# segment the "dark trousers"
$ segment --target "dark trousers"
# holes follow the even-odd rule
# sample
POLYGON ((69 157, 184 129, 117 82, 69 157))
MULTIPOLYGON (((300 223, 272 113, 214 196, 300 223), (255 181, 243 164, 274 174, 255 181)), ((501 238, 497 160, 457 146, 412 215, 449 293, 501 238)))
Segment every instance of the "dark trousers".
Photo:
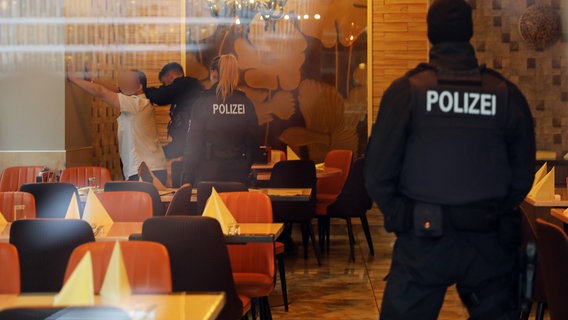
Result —
MULTIPOLYGON (((160 181, 161 183, 165 185, 167 180, 167 170, 159 170, 155 171, 152 171, 152 172, 160 181)), ((139 176, 137 173, 136 175, 129 176, 127 180, 130 181, 139 181, 139 176)))
POLYGON ((380 320, 429 319, 437 319, 448 287, 456 283, 460 297, 468 309, 471 319, 519 319, 516 305, 517 247, 502 245, 497 231, 480 233, 475 232, 459 231, 445 225, 444 235, 438 239, 416 237, 413 230, 398 234, 393 253, 392 263, 383 299, 380 320))

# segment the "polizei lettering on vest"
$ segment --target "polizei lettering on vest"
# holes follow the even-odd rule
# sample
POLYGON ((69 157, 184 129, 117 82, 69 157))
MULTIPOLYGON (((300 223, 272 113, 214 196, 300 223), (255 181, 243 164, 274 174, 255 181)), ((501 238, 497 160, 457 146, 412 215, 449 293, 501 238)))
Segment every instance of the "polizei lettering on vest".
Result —
POLYGON ((426 93, 426 111, 431 112, 437 109, 444 113, 466 114, 488 116, 495 116, 497 102, 495 94, 472 92, 443 91, 439 92, 435 90, 428 90, 426 93))
POLYGON ((233 115, 231 114, 238 115, 244 115, 245 113, 245 105, 243 104, 213 104, 212 109, 213 107, 213 114, 222 114, 233 115))

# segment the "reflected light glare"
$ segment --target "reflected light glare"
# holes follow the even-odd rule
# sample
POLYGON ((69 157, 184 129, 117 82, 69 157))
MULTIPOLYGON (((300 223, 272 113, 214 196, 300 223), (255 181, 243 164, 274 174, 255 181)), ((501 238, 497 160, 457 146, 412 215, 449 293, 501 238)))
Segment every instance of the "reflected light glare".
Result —
POLYGON ((321 18, 320 14, 315 14, 314 17, 314 19, 319 20, 321 18))
POLYGON ((364 63, 360 63, 358 66, 359 69, 365 69, 366 68, 366 64, 364 63))
POLYGON ((309 15, 307 14, 306 13, 303 17, 305 20, 309 19, 309 15))
POLYGON ((289 20, 290 16, 289 18, 289 15, 285 15, 283 18, 285 19, 283 20, 289 20))
POLYGON ((301 20, 302 18, 299 14, 297 17, 298 20, 301 20))
POLYGON ((349 38, 350 41, 353 41, 354 40, 354 36, 352 35, 350 35, 349 38))
POLYGON ((235 24, 240 25, 241 23, 240 19, 238 17, 235 21, 235 24))

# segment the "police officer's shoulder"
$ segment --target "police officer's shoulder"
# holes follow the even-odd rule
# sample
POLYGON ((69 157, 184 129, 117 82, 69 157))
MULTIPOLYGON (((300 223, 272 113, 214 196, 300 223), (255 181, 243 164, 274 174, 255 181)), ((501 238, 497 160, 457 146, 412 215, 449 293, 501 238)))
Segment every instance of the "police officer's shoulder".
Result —
POLYGON ((435 71, 437 70, 436 67, 430 64, 426 63, 420 63, 413 69, 408 71, 405 76, 407 77, 411 77, 420 73, 428 71, 435 71))

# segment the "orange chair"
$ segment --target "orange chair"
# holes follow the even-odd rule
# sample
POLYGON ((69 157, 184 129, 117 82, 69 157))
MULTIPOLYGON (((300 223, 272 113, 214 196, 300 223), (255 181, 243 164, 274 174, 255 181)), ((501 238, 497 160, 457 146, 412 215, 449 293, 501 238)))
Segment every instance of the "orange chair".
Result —
POLYGON ((32 219, 36 217, 36 210, 35 199, 33 195, 29 193, 25 192, 13 191, 8 191, 6 192, 0 192, 0 211, 5 218, 9 222, 13 221, 13 211, 15 205, 24 205, 23 214, 28 219, 32 219))
POLYGON ((115 222, 142 222, 152 216, 152 200, 148 193, 132 191, 118 191, 116 192, 106 192, 98 193, 97 196, 108 213, 115 222))
POLYGON ((337 168, 342 170, 341 174, 330 177, 320 178, 318 179, 316 188, 317 192, 316 197, 316 215, 318 218, 318 224, 320 249, 323 249, 323 239, 327 238, 326 232, 329 226, 329 220, 327 217, 327 207, 331 204, 336 201, 343 188, 351 167, 353 156, 353 152, 350 150, 332 150, 327 154, 324 162, 326 167, 337 168))
POLYGON ((18 191, 21 185, 27 183, 33 183, 41 170, 42 170, 43 166, 16 166, 14 167, 9 167, 4 170, 0 178, 0 192, 9 191, 18 191))
POLYGON ((18 252, 15 246, 11 244, 7 243, 0 243, 0 294, 12 294, 19 295, 21 290, 20 289, 20 268, 18 252))
MULTIPOLYGON (((251 298, 257 303, 261 314, 260 319, 266 319, 271 318, 268 296, 274 289, 275 265, 274 256, 275 258, 274 244, 270 243, 249 243, 245 245, 227 245, 232 267, 234 280, 238 293, 251 298), (265 312, 269 314, 264 315, 265 312)), ((271 199, 266 195, 261 193, 247 192, 231 192, 219 194, 238 223, 272 223, 273 219, 271 199)))
POLYGON ((110 172, 107 168, 101 167, 77 167, 67 168, 62 171, 60 179, 60 182, 65 182, 70 183, 74 185, 79 188, 80 187, 88 186, 89 184, 88 179, 92 177, 97 178, 97 186, 103 187, 105 183, 112 180, 110 172))
MULTIPOLYGON (((133 294, 168 294, 172 292, 172 285, 169 254, 166 248, 161 244, 155 242, 141 241, 122 241, 120 244, 125 266, 133 294)), ((94 285, 94 289, 95 293, 99 293, 102 285, 115 243, 102 241, 88 243, 78 246, 72 253, 68 262, 64 278, 64 283, 68 279, 73 271, 84 256, 86 252, 90 251, 92 256, 94 285)))

